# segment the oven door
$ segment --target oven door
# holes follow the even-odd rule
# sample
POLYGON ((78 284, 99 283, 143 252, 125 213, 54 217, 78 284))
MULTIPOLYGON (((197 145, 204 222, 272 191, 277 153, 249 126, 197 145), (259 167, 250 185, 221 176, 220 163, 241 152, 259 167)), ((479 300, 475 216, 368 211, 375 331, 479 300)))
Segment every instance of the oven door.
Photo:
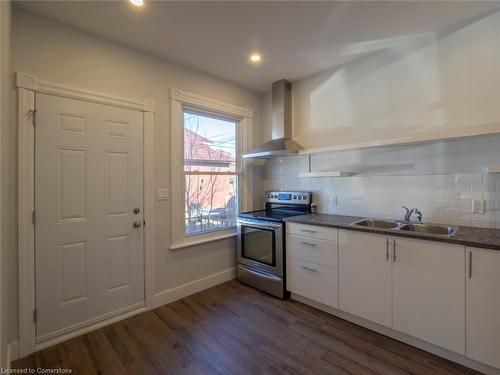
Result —
POLYGON ((279 276, 283 276, 283 227, 282 223, 269 222, 245 219, 238 219, 237 229, 238 235, 238 263, 279 276))

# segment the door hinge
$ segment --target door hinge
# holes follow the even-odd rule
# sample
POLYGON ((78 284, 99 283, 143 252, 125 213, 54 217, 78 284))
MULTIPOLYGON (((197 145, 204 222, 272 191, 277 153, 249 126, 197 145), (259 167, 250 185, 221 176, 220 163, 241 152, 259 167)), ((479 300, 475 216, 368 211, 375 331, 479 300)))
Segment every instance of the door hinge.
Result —
POLYGON ((33 319, 36 324, 37 321, 38 313, 36 308, 34 311, 33 309, 33 319))
POLYGON ((36 211, 32 211, 32 223, 35 224, 36 222, 36 211))
POLYGON ((33 126, 36 126, 37 124, 37 111, 38 110, 34 109, 30 112, 32 112, 32 116, 33 126))

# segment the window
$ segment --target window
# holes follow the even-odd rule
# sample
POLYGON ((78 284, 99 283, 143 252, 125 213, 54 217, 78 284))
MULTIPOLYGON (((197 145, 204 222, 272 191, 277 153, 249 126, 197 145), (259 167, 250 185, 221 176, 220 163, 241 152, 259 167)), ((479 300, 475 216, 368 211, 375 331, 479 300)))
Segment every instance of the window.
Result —
POLYGON ((192 235, 236 227, 236 217, 238 205, 237 142, 237 122, 235 121, 184 109, 183 114, 184 130, 184 209, 185 235, 192 235))

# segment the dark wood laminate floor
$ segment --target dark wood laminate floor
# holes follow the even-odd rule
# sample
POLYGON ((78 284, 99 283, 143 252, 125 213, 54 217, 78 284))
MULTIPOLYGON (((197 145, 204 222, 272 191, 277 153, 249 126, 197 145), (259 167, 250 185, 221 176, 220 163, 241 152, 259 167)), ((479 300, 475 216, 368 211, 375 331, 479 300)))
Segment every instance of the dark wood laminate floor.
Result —
POLYGON ((438 357, 350 323, 292 300, 282 301, 268 296, 233 280, 164 306, 138 315, 33 354, 14 363, 15 368, 71 368, 74 374, 237 374, 402 374, 474 374, 475 372, 438 357))

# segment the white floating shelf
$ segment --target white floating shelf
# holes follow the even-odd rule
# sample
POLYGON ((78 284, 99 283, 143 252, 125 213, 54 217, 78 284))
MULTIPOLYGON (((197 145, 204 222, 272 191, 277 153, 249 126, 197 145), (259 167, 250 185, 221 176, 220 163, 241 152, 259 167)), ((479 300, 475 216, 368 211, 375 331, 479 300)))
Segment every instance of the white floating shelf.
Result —
POLYGON ((487 167, 487 173, 491 174, 500 173, 500 165, 492 165, 487 167))
POLYGON ((353 175, 353 173, 340 171, 328 171, 326 172, 308 172, 300 173, 299 172, 298 177, 305 178, 313 178, 332 177, 348 177, 353 175))
POLYGON ((369 148, 387 146, 421 144, 448 141, 463 139, 471 137, 496 134, 500 134, 500 123, 494 123, 492 124, 486 124, 468 127, 458 127, 460 128, 445 127, 440 130, 422 131, 402 137, 392 139, 360 142, 359 143, 343 144, 305 149, 299 151, 299 155, 307 155, 319 153, 369 148))

